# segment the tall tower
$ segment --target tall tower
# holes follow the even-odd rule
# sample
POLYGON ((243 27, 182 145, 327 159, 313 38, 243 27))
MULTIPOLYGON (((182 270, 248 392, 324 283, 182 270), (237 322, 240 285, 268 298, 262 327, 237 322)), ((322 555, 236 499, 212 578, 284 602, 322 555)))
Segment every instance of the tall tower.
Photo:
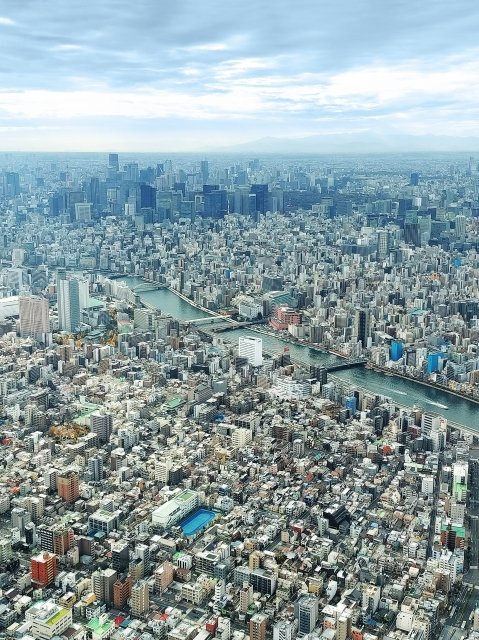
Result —
POLYGON ((366 309, 357 309, 355 316, 355 334, 360 342, 361 341, 363 349, 367 347, 367 338, 369 337, 370 329, 370 324, 369 311, 366 309))
POLYGON ((59 325, 59 329, 63 331, 74 332, 78 330, 80 326, 80 292, 78 280, 62 278, 57 280, 58 317, 59 325))
POLYGON ((50 329, 49 322, 49 306, 47 298, 33 297, 20 297, 19 302, 20 332, 21 337, 31 337, 35 338, 39 337, 43 334, 48 333, 50 329))
POLYGON ((207 160, 203 160, 201 161, 200 162, 200 171, 203 184, 205 184, 208 182, 209 174, 209 165, 207 160))
POLYGON ((385 229, 380 229, 377 231, 378 245, 377 252, 378 258, 384 258, 388 256, 390 240, 389 235, 389 230, 385 229))
POLYGON ((461 214, 455 217, 455 227, 456 237, 461 240, 464 240, 466 233, 466 216, 461 214))
POLYGON ((119 171, 119 157, 117 153, 110 153, 108 158, 108 162, 109 168, 117 172, 119 171))

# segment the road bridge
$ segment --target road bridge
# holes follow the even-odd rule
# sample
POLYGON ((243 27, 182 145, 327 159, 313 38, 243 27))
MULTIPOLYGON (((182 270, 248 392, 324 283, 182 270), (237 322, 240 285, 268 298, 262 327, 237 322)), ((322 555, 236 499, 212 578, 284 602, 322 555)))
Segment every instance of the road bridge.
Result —
POLYGON ((365 366, 368 360, 363 358, 359 358, 357 359, 353 359, 349 360, 349 359, 339 363, 325 366, 328 372, 338 371, 340 370, 358 367, 365 366))
POLYGON ((159 290, 167 287, 165 285, 158 283, 152 283, 146 282, 144 283, 133 286, 129 286, 128 288, 135 293, 142 293, 159 290))

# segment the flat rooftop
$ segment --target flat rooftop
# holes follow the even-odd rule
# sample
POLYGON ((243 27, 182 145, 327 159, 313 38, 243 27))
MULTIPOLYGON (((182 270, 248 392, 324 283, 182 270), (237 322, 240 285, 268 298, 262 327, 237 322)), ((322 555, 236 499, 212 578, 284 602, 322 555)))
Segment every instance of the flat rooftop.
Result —
POLYGON ((195 495, 193 491, 192 491, 187 490, 175 496, 175 499, 180 502, 185 502, 189 500, 195 495))

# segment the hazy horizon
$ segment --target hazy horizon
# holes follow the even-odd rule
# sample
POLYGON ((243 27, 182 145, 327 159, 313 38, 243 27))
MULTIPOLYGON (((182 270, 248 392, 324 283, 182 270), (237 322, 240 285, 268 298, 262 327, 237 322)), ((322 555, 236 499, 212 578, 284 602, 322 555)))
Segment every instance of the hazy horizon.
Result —
POLYGON ((4 64, 0 74, 0 151, 51 151, 200 152, 218 151, 267 137, 299 140, 311 136, 363 136, 366 140, 371 136, 446 136, 464 143, 467 152, 471 137, 479 137, 478 94, 479 48, 476 41, 479 13, 471 2, 462 0, 455 4, 427 0, 421 4, 405 0, 386 6, 380 0, 358 3, 348 0, 326 3, 277 1, 272 8, 246 0, 239 6, 212 0, 203 6, 189 0, 175 7, 149 0, 138 5, 102 0, 87 8, 52 0, 47 7, 40 0, 18 3, 8 0, 0 10, 0 49, 4 64))

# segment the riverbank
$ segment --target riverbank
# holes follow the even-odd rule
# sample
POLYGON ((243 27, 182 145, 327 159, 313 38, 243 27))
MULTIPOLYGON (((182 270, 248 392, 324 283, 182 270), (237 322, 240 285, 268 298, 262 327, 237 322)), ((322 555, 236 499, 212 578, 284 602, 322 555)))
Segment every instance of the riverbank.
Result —
POLYGON ((215 317, 225 317, 218 313, 208 309, 197 303, 193 301, 189 298, 177 290, 171 287, 167 287, 168 290, 175 295, 195 308, 196 308, 215 317))
POLYGON ((398 372, 392 369, 376 366, 378 365, 372 365, 372 370, 383 373, 384 374, 390 376, 398 377, 433 389, 448 394, 464 399, 479 405, 479 400, 469 395, 449 389, 439 384, 421 380, 409 375, 398 372))
MULTIPOLYGON (((385 375, 386 376, 396 376, 414 383, 422 385, 441 392, 461 398, 479 405, 479 399, 464 393, 452 390, 439 384, 427 381, 420 380, 412 376, 398 372, 392 369, 378 366, 369 360, 366 365, 366 368, 385 375)), ((309 349, 337 357, 347 359, 348 355, 316 345, 303 340, 296 340, 281 336, 277 336, 272 332, 262 329, 251 328, 250 330, 282 341, 291 344, 305 347, 309 349)))
MULTIPOLYGON (((414 379, 398 377, 387 379, 384 373, 363 367, 347 369, 337 373, 331 378, 343 384, 349 384, 351 389, 362 388, 370 395, 380 395, 392 398, 392 405, 403 405, 410 409, 414 406, 420 406, 429 413, 433 412, 441 416, 458 428, 462 425, 472 433, 479 433, 478 410, 477 403, 459 395, 449 394, 448 401, 449 409, 443 411, 432 406, 444 401, 444 391, 437 387, 417 383, 414 379)), ((231 330, 217 334, 217 338, 234 345, 238 344, 239 337, 250 335, 263 336, 263 351, 275 354, 284 353, 284 347, 288 346, 291 358, 308 368, 312 366, 320 367, 343 360, 333 354, 329 354, 313 346, 292 340, 287 343, 282 339, 258 327, 240 328, 231 323, 231 330)), ((201 309, 192 305, 191 300, 167 289, 139 294, 142 303, 150 308, 158 310, 183 322, 205 318, 206 322, 216 316, 215 312, 201 309)), ((140 277, 126 279, 133 287, 141 281, 140 277)))
MULTIPOLYGON (((449 420, 440 414, 432 411, 427 411, 428 415, 436 416, 443 419, 446 419, 448 426, 475 437, 479 436, 478 430, 456 422, 449 420)), ((395 400, 388 395, 383 393, 382 396, 393 406, 396 411, 398 409, 410 412, 413 407, 404 404, 395 400)), ((369 389, 356 384, 346 383, 347 384, 351 384, 356 389, 364 393, 369 396, 378 394, 369 389)), ((331 374, 327 376, 337 384, 345 384, 345 380, 331 374)), ((291 358, 291 362, 300 366, 305 366, 305 363, 295 358, 291 358)), ((273 358, 274 354, 270 352, 263 352, 273 358)), ((427 410, 422 407, 425 412, 427 410)))

